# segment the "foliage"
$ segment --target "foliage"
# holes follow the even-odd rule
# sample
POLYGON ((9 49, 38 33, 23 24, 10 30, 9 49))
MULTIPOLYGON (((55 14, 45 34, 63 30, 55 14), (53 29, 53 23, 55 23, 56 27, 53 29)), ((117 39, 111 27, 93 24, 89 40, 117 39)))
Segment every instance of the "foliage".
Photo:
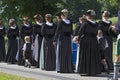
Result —
POLYGON ((101 12, 104 10, 109 10, 111 12, 111 16, 116 16, 117 10, 118 10, 119 0, 56 0, 58 1, 54 0, 0 0, 0 16, 1 14, 0 18, 7 20, 10 18, 14 18, 18 20, 18 18, 22 18, 22 17, 27 15, 28 16, 32 19, 33 19, 33 16, 37 13, 39 13, 44 17, 45 14, 48 13, 54 14, 53 15, 53 16, 62 9, 64 8, 68 8, 68 9, 70 13, 70 18, 74 21, 72 22, 76 22, 78 21, 78 17, 83 15, 82 14, 87 10, 90 9, 94 9, 96 11, 97 17, 96 17, 97 19, 101 17, 101 12))

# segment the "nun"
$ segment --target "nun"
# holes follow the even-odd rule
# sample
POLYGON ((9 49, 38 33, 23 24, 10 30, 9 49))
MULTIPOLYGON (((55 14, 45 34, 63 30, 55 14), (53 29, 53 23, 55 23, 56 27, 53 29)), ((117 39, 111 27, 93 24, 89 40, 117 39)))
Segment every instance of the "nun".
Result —
POLYGON ((17 25, 15 21, 15 19, 10 19, 9 21, 9 25, 7 33, 8 41, 8 48, 7 52, 6 61, 8 63, 14 64, 16 61, 16 56, 18 49, 18 42, 17 38, 19 35, 19 30, 17 25))
POLYGON ((34 42, 34 47, 33 52, 36 63, 36 67, 39 68, 40 66, 40 54, 42 41, 43 37, 41 33, 42 26, 43 24, 43 20, 42 22, 43 19, 41 15, 40 14, 36 14, 34 17, 35 21, 35 23, 33 27, 33 31, 34 39, 33 44, 34 42))
MULTIPOLYGON (((28 16, 24 16, 23 19, 23 23, 20 28, 20 34, 21 42, 18 55, 18 65, 23 65, 24 64, 23 57, 21 54, 22 54, 22 52, 23 44, 26 42, 24 40, 25 36, 30 36, 30 41, 32 44, 33 40, 32 42, 33 38, 33 28, 29 21, 29 17, 28 16)), ((34 64, 35 66, 35 61, 34 64)))
POLYGON ((0 62, 3 61, 5 61, 6 52, 5 45, 5 39, 4 39, 6 32, 5 33, 5 28, 3 24, 2 20, 0 20, 0 62))
POLYGON ((50 71, 54 71, 56 68, 56 59, 55 48, 53 44, 54 37, 55 33, 57 27, 56 24, 55 25, 52 21, 52 15, 51 14, 47 14, 46 13, 45 18, 46 23, 44 24, 43 25, 42 30, 42 34, 44 38, 43 47, 44 51, 43 55, 44 54, 43 58, 44 56, 44 70, 50 71))
POLYGON ((80 75, 94 76, 100 73, 101 73, 101 68, 100 70, 101 62, 100 55, 98 49, 98 45, 97 36, 96 38, 98 30, 98 26, 96 22, 95 23, 94 18, 96 14, 94 10, 89 10, 85 13, 87 21, 86 19, 85 23, 84 21, 80 28, 79 33, 79 39, 80 47, 79 58, 78 71, 80 75))
POLYGON ((68 11, 67 9, 63 9, 61 12, 61 19, 62 20, 58 21, 57 28, 55 35, 54 42, 53 44, 56 46, 57 45, 56 61, 56 68, 57 72, 64 73, 73 73, 72 57, 72 45, 71 47, 72 43, 71 36, 73 33, 72 27, 72 23, 71 20, 68 19, 68 11))
POLYGON ((105 57, 106 55, 106 60, 108 65, 108 69, 111 70, 113 70, 113 40, 111 34, 109 33, 110 27, 112 23, 110 20, 108 20, 110 13, 109 11, 104 11, 102 14, 102 19, 103 20, 99 21, 98 26, 101 31, 102 29, 103 35, 103 37, 107 40, 108 44, 108 48, 106 50, 106 54, 105 57))

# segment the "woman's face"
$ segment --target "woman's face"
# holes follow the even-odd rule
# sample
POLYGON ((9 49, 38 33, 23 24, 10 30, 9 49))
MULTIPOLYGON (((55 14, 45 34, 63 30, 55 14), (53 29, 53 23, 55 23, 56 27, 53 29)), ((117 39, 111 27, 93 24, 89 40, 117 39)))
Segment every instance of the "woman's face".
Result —
POLYGON ((45 19, 46 21, 51 22, 52 18, 51 20, 51 17, 45 17, 45 19))
POLYGON ((29 22, 26 20, 23 21, 24 24, 28 24, 29 22))

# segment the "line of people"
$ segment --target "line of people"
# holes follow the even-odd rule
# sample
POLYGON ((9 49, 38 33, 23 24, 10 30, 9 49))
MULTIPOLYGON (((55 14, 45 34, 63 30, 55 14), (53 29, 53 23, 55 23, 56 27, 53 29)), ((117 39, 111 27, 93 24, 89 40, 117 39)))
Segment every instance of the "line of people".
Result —
POLYGON ((30 66, 32 65, 47 71, 53 71, 55 70, 60 73, 73 73, 74 71, 74 67, 72 63, 72 46, 71 48, 72 42, 72 38, 78 45, 79 43, 79 52, 77 59, 76 68, 78 73, 87 75, 92 76, 99 74, 101 74, 102 70, 103 70, 107 71, 108 75, 110 70, 113 70, 112 52, 113 42, 112 37, 109 32, 109 30, 113 29, 111 27, 112 22, 108 20, 108 18, 110 14, 108 11, 104 11, 102 15, 102 20, 98 22, 98 23, 93 20, 96 15, 94 10, 89 10, 85 13, 83 17, 80 17, 80 22, 77 27, 75 31, 74 32, 72 26, 72 22, 68 17, 68 11, 67 9, 63 9, 57 16, 58 16, 58 21, 56 25, 52 20, 52 15, 50 14, 46 14, 45 17, 45 22, 43 22, 43 18, 40 14, 36 14, 34 17, 36 22, 33 26, 28 20, 29 19, 26 15, 23 19, 23 24, 19 29, 16 23, 15 19, 10 19, 9 22, 9 26, 7 32, 8 43, 8 47, 7 54, 5 54, 5 42, 4 38, 5 34, 5 29, 1 21, 0 24, 0 41, 1 45, 0 52, 0 61, 4 61, 8 63, 12 63, 13 64, 17 62, 19 66, 20 65, 30 66), (20 40, 19 43, 18 45, 18 40, 20 40))

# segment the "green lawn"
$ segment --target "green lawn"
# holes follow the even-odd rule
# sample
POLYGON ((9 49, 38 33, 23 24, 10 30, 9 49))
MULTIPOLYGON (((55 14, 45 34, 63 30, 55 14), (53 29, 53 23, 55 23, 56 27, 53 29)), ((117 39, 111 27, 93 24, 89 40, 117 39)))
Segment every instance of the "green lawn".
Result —
POLYGON ((35 80, 31 78, 28 78, 17 76, 9 74, 8 74, 1 72, 0 73, 0 80, 35 80))

